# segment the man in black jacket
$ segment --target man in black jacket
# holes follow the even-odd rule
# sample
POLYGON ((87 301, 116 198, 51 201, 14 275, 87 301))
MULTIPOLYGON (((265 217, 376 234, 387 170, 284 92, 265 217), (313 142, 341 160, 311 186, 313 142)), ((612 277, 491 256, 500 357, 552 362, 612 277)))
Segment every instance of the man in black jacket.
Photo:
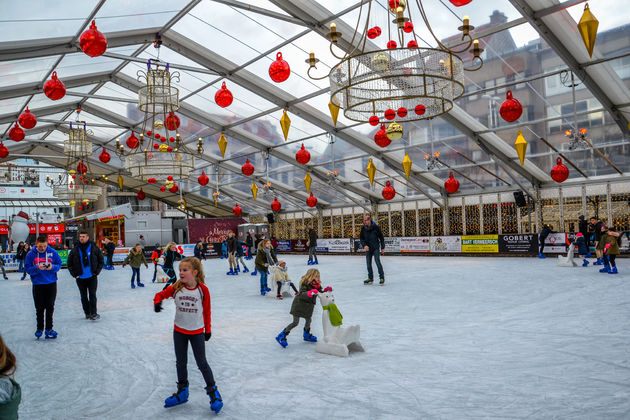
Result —
POLYGON ((539 258, 546 258, 546 257, 543 253, 545 245, 545 242, 550 233, 556 233, 552 231, 552 226, 548 224, 543 224, 543 227, 540 234, 539 235, 539 258))
POLYGON ((317 241, 318 237, 317 234, 313 228, 309 228, 309 236, 308 240, 309 254, 309 258, 307 264, 307 265, 311 265, 318 264, 317 256, 316 253, 317 241))
POLYGON ((582 233, 582 234, 585 239, 585 240, 587 248, 588 250, 590 246, 590 240, 588 230, 588 223, 585 219, 585 215, 580 215, 579 218, 578 228, 578 232, 582 233))
POLYGON ((363 219, 363 225, 361 229, 360 238, 361 246, 366 250, 366 260, 368 272, 368 279, 364 281, 364 285, 373 284, 372 257, 375 260, 380 278, 379 284, 383 285, 385 281, 383 268, 380 259, 380 255, 385 253, 385 246, 384 237, 380 228, 372 219, 368 214, 363 219))
POLYGON ((97 276, 102 270, 104 263, 103 254, 97 245, 89 239, 87 231, 79 231, 79 243, 70 251, 67 262, 69 272, 75 279, 80 292, 82 304, 86 319, 96 320, 101 317, 97 312, 97 301, 96 294, 98 282, 97 276))

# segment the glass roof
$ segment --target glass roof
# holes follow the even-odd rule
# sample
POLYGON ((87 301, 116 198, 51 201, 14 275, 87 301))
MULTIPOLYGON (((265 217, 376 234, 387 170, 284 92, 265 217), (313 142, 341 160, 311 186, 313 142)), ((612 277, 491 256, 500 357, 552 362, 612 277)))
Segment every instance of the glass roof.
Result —
MULTIPOLYGON (((364 173, 370 156, 378 167, 377 182, 394 181, 397 190, 408 199, 426 198, 400 176, 402 155, 407 152, 414 164, 415 182, 434 195, 452 170, 462 185, 458 194, 481 194, 484 190, 512 191, 537 177, 543 187, 556 185, 548 175, 558 155, 552 148, 559 150, 589 178, 630 172, 628 153, 628 126, 624 129, 607 110, 610 102, 630 119, 630 18, 614 10, 624 10, 625 1, 609 0, 605 7, 592 3, 591 10, 600 21, 594 64, 583 60, 584 48, 575 26, 585 6, 581 3, 544 15, 543 22, 569 22, 572 26, 553 25, 552 31, 567 42, 550 46, 507 0, 476 0, 461 8, 440 0, 422 0, 436 36, 446 45, 456 45, 461 38, 456 29, 467 15, 481 37, 484 65, 481 71, 465 73, 465 94, 455 102, 461 113, 405 124, 403 138, 382 149, 373 138, 379 127, 346 119, 342 109, 335 128, 329 115, 329 77, 317 81, 307 76, 309 52, 314 51, 320 61, 312 75, 325 76, 340 62, 329 50, 329 40, 298 19, 356 26, 359 15, 358 0, 295 2, 302 14, 282 9, 282 4, 263 0, 249 1, 250 8, 203 0, 182 16, 177 14, 191 3, 187 0, 142 0, 136 1, 108 0, 94 13, 97 26, 104 34, 116 33, 117 47, 106 50, 123 57, 89 57, 78 49, 61 55, 53 47, 75 43, 100 2, 93 0, 81 2, 60 1, 53 7, 41 0, 33 0, 27 10, 17 2, 4 5, 0 43, 0 133, 6 133, 24 107, 41 112, 39 124, 57 125, 59 120, 74 121, 76 103, 85 106, 80 118, 86 121, 96 139, 111 148, 113 139, 128 136, 129 127, 118 125, 123 121, 134 121, 139 132, 144 117, 137 107, 138 70, 146 71, 144 60, 158 58, 178 72, 180 135, 190 146, 203 137, 205 156, 195 162, 195 178, 203 168, 215 183, 213 162, 222 161, 221 183, 250 196, 251 179, 239 173, 247 157, 264 179, 267 162, 270 180, 303 192, 306 167, 293 160, 302 143, 311 154, 310 171, 338 171, 347 188, 339 184, 339 192, 315 175, 312 189, 319 199, 333 206, 349 205, 351 198, 365 203, 368 194, 378 200, 382 186, 371 187, 364 173), (133 32, 168 27, 162 36, 183 35, 210 62, 218 56, 219 64, 230 72, 219 75, 170 43, 158 49, 133 39, 133 32), (41 87, 54 69, 62 80, 72 83, 64 97, 53 102, 42 93, 41 87), (502 118, 499 111, 509 89, 523 106, 523 115, 511 124, 502 118), (282 83, 272 83, 267 72, 279 51, 291 67, 291 77, 282 83), (570 150, 566 131, 584 129, 596 148, 570 150), (593 81, 572 79, 570 65, 561 58, 566 52, 575 55, 593 81), (528 141, 527 165, 520 166, 513 145, 519 129, 528 141), (234 96, 233 104, 223 109, 213 99, 224 81, 234 96), (89 75, 117 72, 132 78, 131 85, 114 77, 98 83, 89 75), (438 153, 443 166, 427 172, 425 155, 438 153), (287 142, 283 138, 280 121, 285 106, 291 121, 287 142), (229 143, 223 158, 217 143, 222 128, 229 143), (286 160, 272 156, 265 160, 267 146, 286 156, 286 160), (349 7, 354 9, 344 15, 332 18, 349 7), (78 77, 86 84, 76 86, 78 77), (259 14, 256 7, 269 11, 259 14)), ((372 0, 371 26, 378 24, 386 35, 367 42, 375 48, 385 48, 392 19, 385 0, 372 0)), ((437 44, 414 10, 414 29, 420 45, 433 47, 437 44)), ((62 131, 39 131, 28 134, 25 141, 60 142, 68 136, 62 131)), ((557 4, 552 0, 525 0, 536 12, 557 4)), ((297 200, 283 199, 283 209, 301 209, 297 200)), ((570 166, 570 181, 586 179, 570 166)), ((115 173, 121 161, 116 158, 109 163, 115 173)), ((197 182, 180 184, 198 191, 197 182)), ((343 33, 343 40, 351 40, 352 33, 343 33)))

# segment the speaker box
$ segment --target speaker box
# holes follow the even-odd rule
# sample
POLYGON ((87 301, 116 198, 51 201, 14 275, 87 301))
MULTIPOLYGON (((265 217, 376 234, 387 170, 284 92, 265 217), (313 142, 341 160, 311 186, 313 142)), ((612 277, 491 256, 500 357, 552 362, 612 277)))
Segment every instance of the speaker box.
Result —
POLYGON ((521 191, 517 191, 513 193, 514 195, 515 202, 518 207, 525 207, 527 206, 527 202, 525 198, 524 193, 521 191))
POLYGON ((268 215, 267 213, 267 217, 268 223, 273 224, 274 222, 274 215, 273 213, 269 213, 268 215))

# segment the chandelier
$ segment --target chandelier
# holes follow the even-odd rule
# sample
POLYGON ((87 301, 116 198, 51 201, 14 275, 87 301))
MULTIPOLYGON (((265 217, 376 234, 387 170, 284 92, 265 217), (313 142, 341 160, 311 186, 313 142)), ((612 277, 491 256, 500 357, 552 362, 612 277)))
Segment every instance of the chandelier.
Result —
POLYGON ((587 129, 583 128, 578 131, 580 132, 573 133, 572 130, 567 130, 565 133, 569 140, 568 145, 568 149, 571 151, 575 150, 586 149, 590 147, 590 140, 586 137, 587 129))
POLYGON ((377 1, 369 0, 360 6, 358 21, 347 48, 341 56, 335 52, 334 45, 340 50, 339 41, 343 34, 338 32, 335 23, 330 23, 330 31, 326 36, 330 41, 330 51, 340 62, 331 68, 327 76, 317 77, 310 75, 319 60, 312 51, 306 61, 309 65, 308 76, 317 81, 328 77, 330 82, 331 104, 344 109, 344 117, 357 122, 369 122, 373 125, 389 120, 407 122, 433 118, 452 110, 454 100, 464 93, 464 71, 478 71, 483 65, 479 43, 470 36, 470 31, 475 28, 469 24, 469 17, 464 17, 462 26, 457 29, 462 33, 463 47, 457 50, 445 46, 435 35, 430 25, 421 0, 409 1, 409 6, 405 0, 388 0, 388 9, 394 20, 388 20, 386 32, 374 24, 373 7, 381 7, 377 1), (437 48, 420 47, 412 19, 412 7, 414 16, 417 12, 437 44, 437 48), (382 36, 387 40, 387 49, 379 49, 370 41, 382 36), (465 68, 461 55, 469 50, 472 55, 471 67, 465 68))
POLYGON ((92 134, 92 130, 87 130, 86 123, 78 121, 81 109, 77 109, 77 120, 74 127, 72 122, 70 122, 70 126, 68 134, 68 138, 64 140, 64 147, 63 151, 66 156, 73 157, 81 157, 90 156, 93 150, 93 146, 92 142, 88 140, 88 135, 92 134))
POLYGON ((194 169, 194 158, 202 155, 203 151, 202 137, 198 139, 196 151, 189 149, 184 143, 178 131, 180 124, 179 118, 175 113, 179 108, 179 90, 173 86, 173 82, 179 82, 179 72, 170 72, 168 63, 161 69, 159 60, 148 60, 146 72, 138 71, 138 80, 146 84, 138 90, 139 102, 138 107, 144 114, 141 132, 137 138, 133 132, 127 139, 126 144, 127 148, 120 143, 120 139, 116 139, 116 152, 121 158, 124 167, 130 172, 133 177, 153 182, 164 181, 170 176, 179 180, 186 179, 194 169))

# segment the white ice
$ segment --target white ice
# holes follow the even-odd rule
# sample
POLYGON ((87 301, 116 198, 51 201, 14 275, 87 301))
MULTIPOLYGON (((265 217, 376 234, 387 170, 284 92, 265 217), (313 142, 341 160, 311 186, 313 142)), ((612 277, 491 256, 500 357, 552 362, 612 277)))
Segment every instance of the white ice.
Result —
MULTIPOLYGON (((225 276, 227 261, 214 259, 204 263, 212 301, 213 334, 205 350, 225 404, 220 419, 371 419, 572 418, 593 419, 630 418, 630 260, 620 259, 618 275, 599 274, 597 267, 557 268, 557 259, 448 257, 383 257, 387 280, 385 287, 362 285, 366 271, 363 256, 321 256, 319 266, 324 286, 331 285, 346 325, 360 324, 365 353, 352 353, 345 359, 315 352, 315 344, 302 341, 302 324, 288 336, 289 347, 283 350, 274 338, 291 320, 289 309, 292 301, 260 296, 258 276, 225 276)), ((147 288, 130 290, 130 269, 117 266, 115 271, 102 271, 98 290, 100 322, 84 320, 77 287, 65 269, 61 271, 55 314, 56 341, 34 340, 35 320, 30 281, 20 282, 15 272, 8 281, 0 280, 0 331, 20 362, 16 377, 23 390, 20 419, 160 419, 213 417, 202 379, 190 351, 188 365, 191 395, 189 403, 165 410, 162 400, 175 391, 176 374, 172 337, 173 308, 172 299, 159 314, 153 311, 152 297, 163 286, 150 283, 149 271, 141 270, 147 288)), ((291 277, 296 281, 307 269, 305 256, 286 256, 291 277)), ((318 303, 313 318, 313 334, 322 334, 321 309, 318 303)))

